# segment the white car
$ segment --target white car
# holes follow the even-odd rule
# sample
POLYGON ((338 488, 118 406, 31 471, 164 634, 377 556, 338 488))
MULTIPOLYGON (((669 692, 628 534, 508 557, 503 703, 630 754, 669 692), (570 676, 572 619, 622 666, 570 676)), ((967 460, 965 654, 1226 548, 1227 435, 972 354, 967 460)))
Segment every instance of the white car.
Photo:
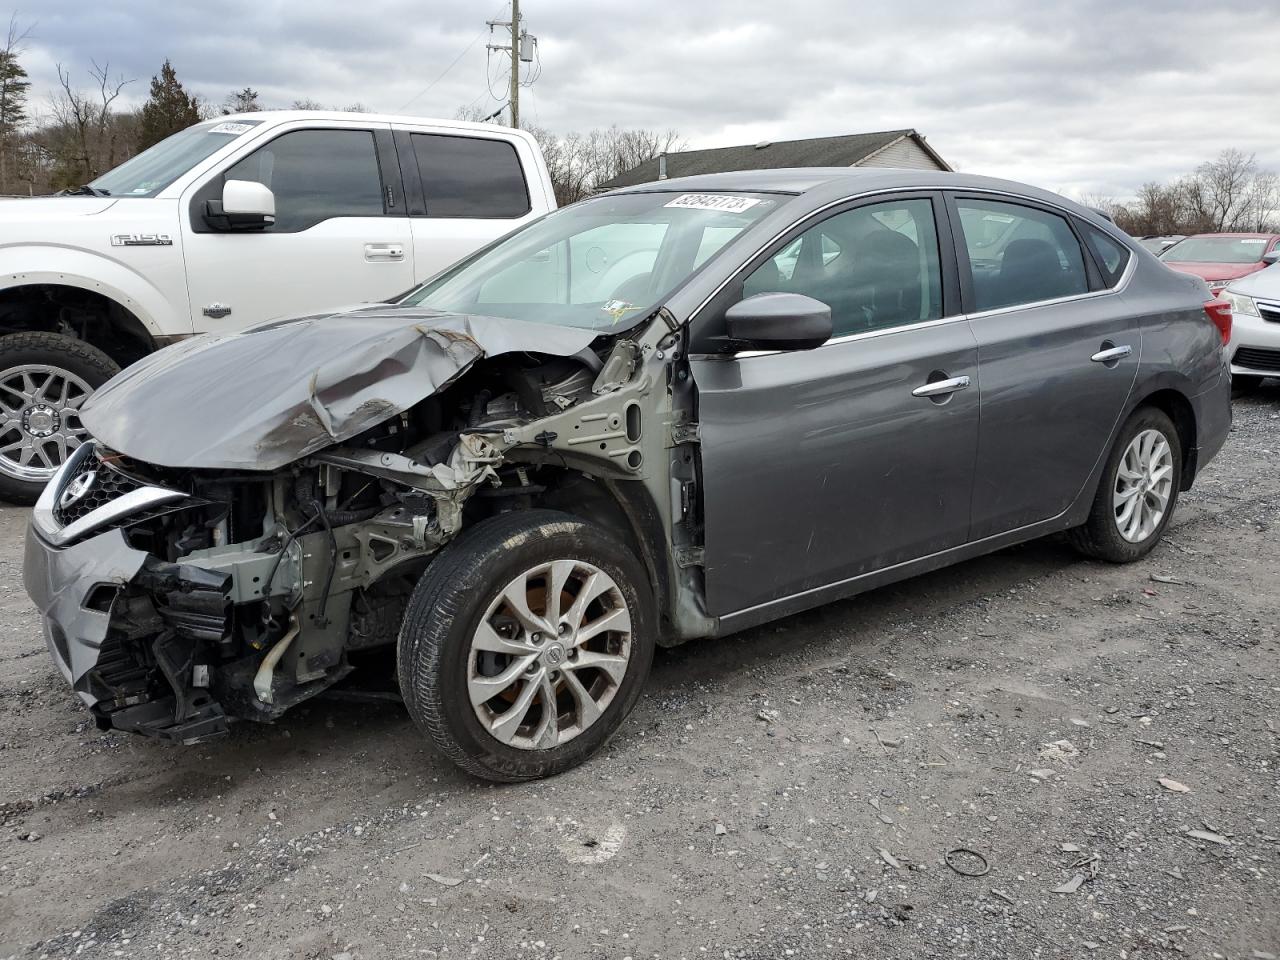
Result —
POLYGON ((1220 296, 1231 304, 1233 315, 1232 332, 1228 350, 1230 356, 1233 386, 1239 391, 1255 388, 1265 377, 1280 377, 1280 263, 1233 282, 1220 296))
POLYGON ((77 410, 87 396, 122 367, 168 343, 205 331, 227 331, 279 316, 392 298, 556 206, 542 153, 529 133, 482 124, 336 112, 282 111, 229 116, 192 125, 77 190, 57 196, 0 203, 0 498, 32 503, 50 476, 85 435, 77 410))

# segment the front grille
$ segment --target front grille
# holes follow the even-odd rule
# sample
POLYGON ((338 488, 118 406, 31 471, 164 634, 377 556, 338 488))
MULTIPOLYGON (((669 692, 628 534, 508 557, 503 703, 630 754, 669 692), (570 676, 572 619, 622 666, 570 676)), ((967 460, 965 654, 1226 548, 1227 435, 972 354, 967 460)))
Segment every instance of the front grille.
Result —
POLYGON ((81 519, 93 511, 142 486, 142 484, 123 474, 104 463, 95 452, 87 459, 70 483, 75 483, 78 478, 93 474, 93 479, 84 493, 64 507, 61 497, 54 507, 55 518, 63 527, 81 519))
POLYGON ((1261 371, 1280 371, 1280 350, 1242 347, 1235 352, 1232 363, 1235 365, 1261 371))
POLYGON ((1261 319, 1271 322, 1280 323, 1280 305, 1256 303, 1261 319))

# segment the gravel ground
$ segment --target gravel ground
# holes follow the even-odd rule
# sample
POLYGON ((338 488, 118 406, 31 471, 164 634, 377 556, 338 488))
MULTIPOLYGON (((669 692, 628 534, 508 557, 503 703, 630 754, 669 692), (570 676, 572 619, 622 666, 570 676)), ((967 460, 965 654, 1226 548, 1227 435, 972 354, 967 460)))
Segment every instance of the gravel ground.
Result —
MULTIPOLYGON (((427 747, 398 706, 316 701, 273 726, 244 726, 219 743, 186 749, 96 730, 51 667, 19 578, 25 510, 0 509, 0 957, 527 958, 1037 957, 1280 956, 1280 808, 1278 797, 1280 561, 1280 387, 1238 403, 1232 441, 1182 502, 1166 541, 1146 562, 1123 568, 1084 562, 1056 540, 1027 545, 731 638, 660 652, 644 699, 607 750, 585 766, 551 781, 503 788, 467 779, 427 747), (977 851, 991 868, 984 877, 960 876, 943 859, 958 846, 977 851)), ((981 861, 961 854, 956 865, 971 872, 981 861)))

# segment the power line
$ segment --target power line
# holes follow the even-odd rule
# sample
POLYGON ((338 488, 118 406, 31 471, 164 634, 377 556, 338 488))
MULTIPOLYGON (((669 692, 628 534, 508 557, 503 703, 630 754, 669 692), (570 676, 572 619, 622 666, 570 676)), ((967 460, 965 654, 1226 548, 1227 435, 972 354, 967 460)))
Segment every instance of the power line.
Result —
MULTIPOLYGON (((417 94, 398 108, 398 112, 403 110, 428 92, 446 76, 475 45, 486 34, 482 29, 446 68, 443 72, 417 94)), ((502 10, 500 6, 498 13, 502 10)))

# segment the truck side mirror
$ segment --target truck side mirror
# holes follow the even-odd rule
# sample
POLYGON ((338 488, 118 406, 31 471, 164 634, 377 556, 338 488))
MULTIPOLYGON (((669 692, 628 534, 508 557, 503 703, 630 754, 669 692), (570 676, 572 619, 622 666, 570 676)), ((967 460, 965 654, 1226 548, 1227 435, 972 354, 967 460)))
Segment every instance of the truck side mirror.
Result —
POLYGON ((1280 247, 1277 247, 1263 254, 1261 261, 1269 265, 1280 262, 1280 247))
POLYGON ((235 231, 262 230, 275 223, 275 199, 271 189, 260 182, 230 179, 224 182, 221 201, 207 201, 204 219, 214 230, 235 231))

